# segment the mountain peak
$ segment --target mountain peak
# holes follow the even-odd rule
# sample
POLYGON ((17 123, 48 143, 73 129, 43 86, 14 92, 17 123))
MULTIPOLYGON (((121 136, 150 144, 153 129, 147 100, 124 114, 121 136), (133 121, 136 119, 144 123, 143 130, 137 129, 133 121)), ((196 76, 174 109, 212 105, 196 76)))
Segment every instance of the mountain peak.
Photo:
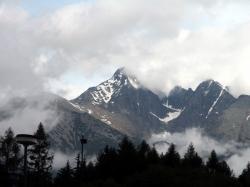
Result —
POLYGON ((117 69, 112 78, 110 79, 113 79, 117 81, 121 81, 121 85, 127 85, 136 89, 137 89, 141 86, 136 77, 136 76, 126 70, 125 67, 124 67, 117 69))
POLYGON ((133 89, 137 89, 141 87, 139 82, 137 81, 136 77, 131 74, 127 73, 126 69, 123 67, 116 70, 116 71, 111 78, 103 82, 97 86, 89 89, 77 98, 74 100, 78 103, 84 103, 84 101, 88 101, 91 100, 93 105, 106 104, 112 99, 112 97, 119 95, 122 89, 125 88, 133 89), (88 94, 87 98, 83 98, 87 96, 88 94))
POLYGON ((212 90, 225 90, 223 86, 218 82, 214 80, 210 79, 209 79, 207 80, 206 80, 200 83, 196 89, 195 92, 202 92, 206 95, 212 90))
POLYGON ((113 75, 112 79, 114 77, 116 79, 121 79, 123 77, 127 77, 127 75, 124 67, 117 69, 113 75))
POLYGON ((182 93, 183 92, 188 91, 180 86, 175 86, 174 88, 170 90, 169 95, 169 96, 182 93))

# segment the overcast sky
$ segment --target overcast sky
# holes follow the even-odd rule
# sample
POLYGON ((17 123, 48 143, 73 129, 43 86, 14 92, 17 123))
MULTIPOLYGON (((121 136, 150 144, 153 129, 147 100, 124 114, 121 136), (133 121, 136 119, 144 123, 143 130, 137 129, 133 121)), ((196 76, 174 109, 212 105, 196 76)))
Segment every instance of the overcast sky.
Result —
POLYGON ((211 78, 231 87, 231 92, 236 96, 243 93, 250 94, 249 74, 250 68, 250 0, 244 0, 113 0, 64 0, 60 1, 54 0, 45 0, 41 1, 33 0, 0 0, 0 99, 13 94, 27 94, 42 91, 51 91, 67 98, 72 99, 89 87, 95 85, 111 76, 117 68, 124 66, 137 75, 139 80, 149 87, 155 90, 161 90, 167 93, 173 86, 180 85, 186 88, 190 87, 195 88, 200 81, 211 78))

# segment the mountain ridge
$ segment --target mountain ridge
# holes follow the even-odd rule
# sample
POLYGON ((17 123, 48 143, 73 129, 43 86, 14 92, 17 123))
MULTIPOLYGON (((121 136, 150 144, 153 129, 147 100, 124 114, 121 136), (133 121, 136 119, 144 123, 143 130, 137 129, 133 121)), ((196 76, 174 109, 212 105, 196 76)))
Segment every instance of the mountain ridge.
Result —
MULTIPOLYGON (((125 136, 136 141, 150 138, 152 134, 160 133, 164 131, 168 131, 172 133, 178 132, 182 132, 189 128, 203 128, 208 135, 217 139, 226 140, 232 140, 250 143, 250 117, 250 96, 246 95, 242 95, 236 98, 223 86, 218 82, 211 79, 203 81, 197 86, 195 90, 190 89, 185 89, 179 86, 175 87, 163 98, 141 84, 134 75, 126 73, 125 68, 120 68, 114 73, 112 77, 96 86, 88 89, 75 99, 71 100, 67 100, 61 97, 55 95, 51 96, 45 95, 41 97, 16 100, 4 107, 0 108, 1 113, 0 117, 0 121, 10 118, 20 108, 25 107, 29 102, 34 107, 48 98, 53 98, 43 106, 46 109, 54 110, 60 118, 56 125, 52 129, 49 133, 50 140, 54 149, 69 153, 80 149, 79 139, 82 135, 86 136, 89 141, 86 150, 88 154, 96 153, 106 145, 117 146, 117 142, 125 136)), ((46 123, 53 123, 47 119, 46 123)))

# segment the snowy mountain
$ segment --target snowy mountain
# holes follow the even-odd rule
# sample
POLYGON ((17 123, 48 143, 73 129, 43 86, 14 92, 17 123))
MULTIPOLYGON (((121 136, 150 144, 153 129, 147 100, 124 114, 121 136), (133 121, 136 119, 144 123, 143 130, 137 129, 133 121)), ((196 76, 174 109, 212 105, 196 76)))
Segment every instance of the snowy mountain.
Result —
MULTIPOLYGON (((249 123, 250 123, 250 96, 242 96, 238 98, 234 98, 225 87, 213 80, 207 80, 199 84, 195 90, 182 88, 177 86, 170 91, 169 95, 161 99, 154 93, 145 87, 132 75, 126 72, 125 69, 118 69, 111 78, 107 80, 95 87, 90 88, 75 99, 71 101, 67 101, 67 108, 63 109, 64 117, 62 120, 50 133, 53 144, 62 151, 69 152, 79 148, 79 139, 82 133, 92 141, 87 147, 88 152, 91 153, 101 149, 105 144, 116 146, 118 141, 125 135, 136 141, 149 138, 152 133, 158 133, 166 130, 172 132, 181 132, 189 128, 196 127, 203 128, 207 134, 215 138, 226 140, 235 140, 250 143, 249 123)), ((59 111, 64 107, 59 106, 59 111)))
POLYGON ((111 78, 95 87, 90 88, 78 97, 70 102, 81 109, 86 108, 91 111, 91 115, 98 119, 102 121, 111 127, 129 136, 134 137, 145 137, 149 136, 154 132, 159 132, 165 129, 165 125, 163 121, 159 120, 167 117, 169 112, 174 112, 174 110, 163 105, 159 97, 154 93, 140 84, 135 77, 129 74, 122 68, 117 70, 111 78))
POLYGON ((55 95, 49 94, 45 94, 34 97, 26 98, 15 98, 0 108, 0 122, 11 119, 13 116, 17 116, 24 112, 36 110, 47 111, 52 111, 52 116, 42 122, 49 124, 55 124, 50 129, 49 135, 53 148, 60 151, 70 153, 74 152, 80 149, 80 144, 79 139, 83 134, 89 141, 85 148, 88 154, 96 153, 106 145, 117 146, 118 143, 125 135, 137 142, 138 141, 149 138, 153 133, 161 133, 162 131, 181 132, 189 128, 196 127, 203 128, 208 135, 218 139, 229 140, 233 140, 250 143, 250 96, 241 96, 235 99, 224 86, 213 80, 207 80, 199 84, 195 90, 182 88, 177 86, 172 89, 169 94, 162 98, 141 84, 134 75, 129 73, 123 68, 117 70, 111 78, 94 87, 89 88, 78 97, 70 101, 55 95))
POLYGON ((127 75, 124 68, 119 68, 111 78, 107 80, 95 87, 90 88, 85 92, 75 99, 72 102, 79 105, 83 105, 87 103, 91 102, 92 105, 103 105, 110 103, 114 103, 113 98, 117 97, 122 93, 122 89, 127 88, 134 89, 138 89, 143 86, 141 86, 135 77, 127 75))
MULTIPOLYGON (((171 122, 168 127, 168 130, 173 131, 181 131, 188 128, 193 127, 200 127, 208 129, 212 128, 215 123, 227 108, 231 106, 236 100, 224 87, 217 82, 212 80, 208 80, 201 83, 193 92, 189 91, 188 98, 183 111, 179 117, 171 122)), ((185 93, 184 95, 185 99, 186 97, 185 93)))

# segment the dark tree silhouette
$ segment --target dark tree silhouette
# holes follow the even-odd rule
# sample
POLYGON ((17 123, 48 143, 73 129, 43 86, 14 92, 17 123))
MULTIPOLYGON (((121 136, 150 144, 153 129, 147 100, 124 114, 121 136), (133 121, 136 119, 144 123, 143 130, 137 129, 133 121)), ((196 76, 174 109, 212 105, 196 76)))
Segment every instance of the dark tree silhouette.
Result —
POLYGON ((184 156, 183 163, 184 166, 199 167, 201 167, 203 164, 203 162, 201 158, 195 150, 195 149, 192 143, 191 143, 188 148, 187 151, 184 156))
POLYGON ((174 144, 171 144, 168 149, 168 150, 165 155, 164 154, 162 158, 163 160, 163 164, 167 166, 174 167, 179 166, 180 162, 180 156, 178 152, 176 151, 175 146, 174 144))
POLYGON ((147 161, 148 164, 155 164, 159 163, 160 160, 159 155, 156 150, 155 148, 150 148, 152 149, 148 152, 147 161))
MULTIPOLYGON (((212 151, 210 156, 205 165, 192 144, 190 144, 183 158, 181 158, 174 145, 170 145, 167 152, 160 157, 155 148, 151 148, 144 140, 140 145, 136 146, 127 138, 124 138, 116 149, 106 146, 103 151, 99 153, 95 164, 91 163, 81 162, 79 154, 77 155, 74 170, 67 161, 66 166, 58 171, 53 183, 50 182, 51 155, 49 151, 49 145, 45 131, 41 123, 35 135, 40 138, 38 145, 32 147, 30 151, 29 165, 32 169, 29 186, 40 187, 38 186, 67 187, 71 187, 75 186, 84 187, 147 187, 163 186, 184 187, 218 187, 224 186, 235 187, 241 187, 250 186, 250 163, 243 171, 238 180, 234 177, 230 168, 224 160, 220 161, 217 156, 216 152, 212 151)), ((4 166, 0 166, 0 182, 1 186, 13 186, 13 180, 5 180, 12 177, 9 173, 3 170, 4 166)), ((5 152, 0 151, 0 161, 6 161, 6 155, 14 155, 5 153, 9 153, 6 148, 5 152)), ((8 131, 3 138, 10 137, 14 137, 14 132, 8 131)), ((13 156, 7 156, 8 159, 13 156)))
POLYGON ((207 162, 206 165, 208 169, 211 174, 215 174, 215 173, 219 168, 219 161, 216 153, 213 149, 207 162))
POLYGON ((118 156, 117 151, 113 148, 108 147, 110 146, 106 146, 103 151, 103 152, 100 153, 97 158, 97 162, 96 166, 98 170, 98 174, 100 177, 101 178, 105 178, 109 176, 117 176, 118 172, 119 172, 118 169, 119 164, 118 161, 118 156), (113 165, 113 167, 109 167, 112 165, 113 165))
POLYGON ((151 150, 150 146, 145 142, 147 141, 142 141, 140 145, 137 147, 138 157, 139 158, 138 161, 138 169, 140 170, 145 169, 147 165, 148 159, 147 159, 151 150))
POLYGON ((216 175, 214 174, 219 173, 230 177, 232 176, 232 172, 230 168, 226 162, 224 161, 222 161, 220 162, 216 153, 213 149, 212 151, 209 158, 208 159, 207 164, 206 162, 206 166, 208 170, 208 172, 212 175, 216 175))
POLYGON ((120 173, 121 173, 120 177, 122 177, 135 172, 137 168, 138 165, 137 152, 133 143, 126 137, 120 142, 119 147, 117 153, 118 151, 118 168, 120 173))
POLYGON ((38 143, 33 146, 29 149, 29 161, 28 163, 31 170, 32 178, 33 185, 37 186, 48 186, 51 182, 51 174, 50 172, 52 168, 53 157, 52 153, 50 153, 49 149, 50 145, 42 123, 40 123, 37 130, 34 135, 38 139, 38 143))
POLYGON ((238 181, 239 179, 239 182, 243 185, 241 186, 248 187, 250 186, 250 164, 249 162, 244 170, 243 169, 241 176, 240 174, 238 181))
POLYGON ((59 170, 55 179, 55 186, 58 187, 69 187, 73 185, 73 170, 70 165, 69 161, 67 161, 66 166, 59 170))
POLYGON ((2 156, 5 167, 8 170, 15 170, 17 169, 19 165, 21 160, 20 149, 20 148, 16 141, 14 137, 15 136, 14 133, 11 128, 7 129, 5 132, 4 138, 3 136, 2 141, 1 156, 2 156))
POLYGON ((16 173, 21 164, 22 157, 20 153, 20 148, 16 141, 14 137, 14 133, 11 128, 10 128, 5 131, 5 132, 3 137, 0 137, 1 142, 0 151, 0 185, 3 186, 12 186, 17 185, 18 179, 16 173))
POLYGON ((226 162, 226 160, 225 162, 224 160, 220 162, 219 165, 218 172, 219 172, 224 175, 230 177, 232 177, 233 173, 232 171, 226 162))

